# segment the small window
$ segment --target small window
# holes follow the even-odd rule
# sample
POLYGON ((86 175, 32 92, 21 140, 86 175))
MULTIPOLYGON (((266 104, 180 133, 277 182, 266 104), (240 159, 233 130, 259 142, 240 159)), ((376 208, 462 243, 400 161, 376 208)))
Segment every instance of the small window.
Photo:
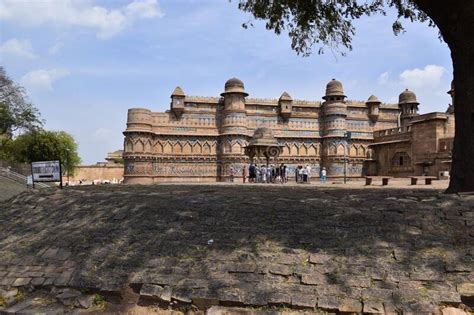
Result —
POLYGON ((398 168, 401 167, 407 167, 411 165, 411 159, 409 155, 405 152, 397 152, 392 158, 392 167, 398 168))

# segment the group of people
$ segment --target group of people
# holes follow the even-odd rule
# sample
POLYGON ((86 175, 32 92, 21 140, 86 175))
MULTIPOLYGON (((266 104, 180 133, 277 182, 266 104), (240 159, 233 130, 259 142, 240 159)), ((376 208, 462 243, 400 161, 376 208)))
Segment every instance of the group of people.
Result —
MULTIPOLYGON (((289 169, 285 164, 277 165, 263 165, 259 166, 253 163, 248 166, 248 170, 245 165, 242 169, 242 175, 243 183, 246 183, 247 177, 248 179, 249 183, 288 183, 289 169)), ((294 169, 296 183, 310 183, 311 179, 311 166, 308 165, 304 166, 300 165, 294 169)), ((327 179, 327 173, 325 168, 323 167, 320 174, 320 179, 322 183, 325 183, 327 179)), ((229 172, 229 178, 232 183, 236 172, 233 167, 230 167, 229 172)))
MULTIPOLYGON (((278 166, 272 165, 267 165, 269 166, 263 165, 259 166, 254 164, 250 164, 248 171, 248 176, 249 182, 254 183, 286 183, 288 180, 288 169, 285 164, 277 165, 278 166)), ((247 177, 246 170, 246 166, 243 169, 243 181, 245 184, 245 178, 247 177)))
POLYGON ((296 168, 295 173, 295 177, 296 183, 310 183, 311 173, 311 167, 308 165, 304 166, 300 165, 296 168))

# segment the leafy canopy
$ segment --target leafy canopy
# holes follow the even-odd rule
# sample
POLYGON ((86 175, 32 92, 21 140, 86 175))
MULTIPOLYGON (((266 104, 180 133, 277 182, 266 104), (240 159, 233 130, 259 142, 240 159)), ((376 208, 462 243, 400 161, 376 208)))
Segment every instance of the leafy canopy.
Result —
POLYGON ((4 69, 0 65, 0 136, 11 138, 16 130, 32 130, 41 127, 43 123, 40 117, 39 111, 28 101, 24 88, 16 84, 9 78, 4 69))
POLYGON ((9 142, 6 149, 10 160, 17 162, 30 163, 34 161, 53 160, 61 159, 61 161, 63 172, 73 173, 74 169, 81 161, 77 151, 78 146, 73 137, 64 131, 53 131, 37 130, 22 134, 15 139, 9 142))
MULTIPOLYGON (((306 56, 311 54, 315 45, 320 46, 317 53, 323 53, 326 46, 333 50, 338 50, 341 45, 349 50, 353 49, 351 44, 355 31, 352 21, 361 17, 376 14, 386 15, 386 7, 394 7, 397 11, 397 18, 392 27, 395 34, 405 31, 399 19, 403 18, 413 21, 428 21, 430 26, 434 26, 433 22, 423 11, 419 10, 415 0, 374 0, 370 1, 344 0, 239 0, 238 9, 252 14, 256 20, 266 20, 266 28, 279 34, 286 30, 292 42, 291 47, 299 54, 306 56)), ((244 28, 252 26, 252 22, 243 23, 244 28)))

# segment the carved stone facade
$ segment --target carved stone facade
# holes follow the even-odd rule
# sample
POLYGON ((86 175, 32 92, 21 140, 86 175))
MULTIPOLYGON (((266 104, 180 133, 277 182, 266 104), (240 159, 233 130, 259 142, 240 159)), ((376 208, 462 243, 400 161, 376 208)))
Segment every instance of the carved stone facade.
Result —
MULTIPOLYGON (((334 79, 327 84, 324 102, 293 100, 288 93, 284 92, 279 99, 262 99, 248 98, 243 83, 238 79, 234 78, 227 81, 221 97, 203 97, 187 96, 178 86, 171 95, 171 109, 165 112, 152 112, 148 109, 140 108, 129 109, 124 143, 125 183, 147 183, 175 181, 226 181, 231 165, 239 176, 243 166, 249 164, 249 158, 245 154, 245 149, 257 128, 265 127, 271 129, 281 148, 281 153, 277 162, 287 164, 291 173, 299 165, 311 165, 313 176, 319 176, 320 168, 326 167, 329 177, 343 177, 345 149, 347 157, 347 174, 351 177, 360 177, 370 172, 370 167, 374 168, 372 145, 374 141, 374 132, 401 127, 400 117, 405 109, 407 120, 413 118, 411 103, 403 106, 396 104, 382 104, 375 96, 371 96, 367 102, 346 100, 341 82, 334 79), (348 144, 344 135, 348 130, 353 136, 348 144)), ((406 102, 413 101, 407 96, 406 102)))

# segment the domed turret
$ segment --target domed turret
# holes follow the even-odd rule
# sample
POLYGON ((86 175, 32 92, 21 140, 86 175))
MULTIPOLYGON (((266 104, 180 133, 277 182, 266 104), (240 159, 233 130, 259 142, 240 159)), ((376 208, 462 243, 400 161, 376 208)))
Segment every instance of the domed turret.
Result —
POLYGON ((248 93, 245 92, 244 83, 239 79, 234 77, 234 78, 229 79, 225 84, 225 91, 220 95, 225 96, 225 94, 234 93, 240 93, 246 95, 244 96, 248 96, 248 93))
POLYGON ((184 112, 185 94, 181 87, 177 86, 172 93, 171 98, 171 111, 177 116, 175 117, 180 117, 183 112, 184 112))
POLYGON ((366 102, 366 104, 376 103, 381 104, 381 101, 376 97, 378 96, 372 95, 371 95, 366 102))
POLYGON ((408 104, 419 104, 417 101, 415 93, 407 89, 404 90, 399 96, 399 105, 408 104))
POLYGON ((283 92, 279 99, 281 101, 292 101, 292 99, 290 95, 285 91, 286 92, 283 92))
POLYGON ((181 87, 177 86, 173 91, 171 96, 180 96, 184 97, 185 95, 185 94, 181 87))
POLYGON ((413 118, 413 117, 418 115, 418 106, 419 104, 416 98, 416 97, 415 93, 407 89, 404 90, 399 96, 399 106, 401 109, 401 117, 400 115, 402 126, 406 126, 413 118))
POLYGON ((291 97, 287 92, 283 92, 279 99, 279 103, 280 111, 281 116, 285 118, 286 119, 290 118, 292 111, 292 103, 293 99, 291 97))
POLYGON ((224 113, 221 120, 222 134, 225 135, 235 135, 242 136, 247 134, 247 120, 245 102, 245 97, 249 95, 245 92, 244 83, 239 79, 234 77, 226 81, 225 86, 225 91, 221 94, 224 99, 224 113))
POLYGON ((344 94, 343 87, 341 82, 335 79, 332 79, 326 86, 326 91, 325 95, 322 99, 329 100, 342 100, 346 97, 344 94))
POLYGON ((375 95, 371 95, 366 102, 366 104, 369 108, 369 118, 373 121, 377 120, 377 119, 379 115, 379 109, 381 102, 375 95))

